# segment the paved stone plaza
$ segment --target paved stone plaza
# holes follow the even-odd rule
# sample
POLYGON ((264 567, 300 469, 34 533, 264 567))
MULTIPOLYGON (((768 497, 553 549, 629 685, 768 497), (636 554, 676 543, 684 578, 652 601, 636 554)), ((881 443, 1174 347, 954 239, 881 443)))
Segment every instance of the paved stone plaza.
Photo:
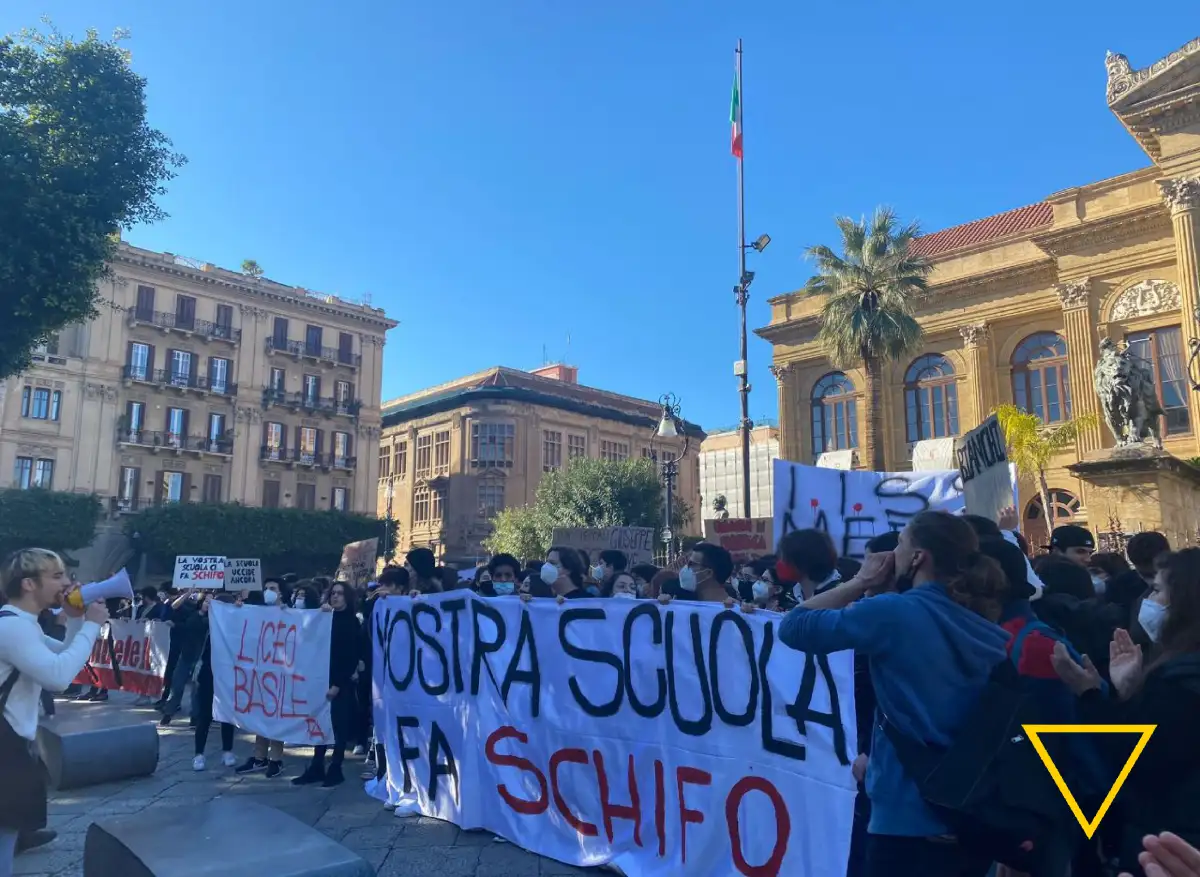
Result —
MULTIPOLYGON (((153 776, 50 795, 49 826, 60 834, 52 844, 16 857, 15 874, 45 877, 77 877, 83 873, 84 838, 91 822, 104 817, 139 813, 150 808, 195 806, 222 796, 250 796, 255 802, 275 807, 316 828, 363 856, 382 877, 415 877, 435 874, 439 877, 579 877, 612 872, 580 869, 528 853, 510 844, 496 842, 490 832, 464 831, 449 823, 422 817, 397 818, 361 790, 362 759, 347 758, 347 782, 337 789, 291 786, 290 779, 299 773, 312 750, 288 748, 282 776, 269 780, 260 773, 242 777, 220 764, 219 724, 209 734, 206 772, 192 771, 193 733, 182 716, 169 728, 160 730, 160 762, 153 776)), ((108 704, 78 704, 59 701, 59 710, 133 710, 129 696, 115 693, 108 704)), ((250 753, 251 743, 242 735, 234 743, 240 762, 250 753)), ((254 843, 254 826, 246 826, 246 833, 229 839, 229 843, 254 843)), ((153 722, 158 714, 148 708, 136 710, 153 722)), ((181 830, 186 830, 186 815, 181 815, 181 830)))

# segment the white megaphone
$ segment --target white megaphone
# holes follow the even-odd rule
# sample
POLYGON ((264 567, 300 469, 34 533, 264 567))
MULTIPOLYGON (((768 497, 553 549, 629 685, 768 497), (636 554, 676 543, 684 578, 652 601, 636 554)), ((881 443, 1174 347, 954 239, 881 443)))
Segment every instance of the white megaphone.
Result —
POLYGON ((86 584, 68 595, 67 602, 78 610, 92 603, 112 599, 128 599, 132 600, 134 595, 130 579, 125 569, 121 570, 109 578, 102 581, 86 584))

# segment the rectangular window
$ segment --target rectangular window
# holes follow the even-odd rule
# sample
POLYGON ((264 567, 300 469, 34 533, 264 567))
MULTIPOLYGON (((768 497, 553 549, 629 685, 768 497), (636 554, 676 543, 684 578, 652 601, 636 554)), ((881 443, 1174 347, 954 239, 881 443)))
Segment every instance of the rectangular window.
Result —
POLYGON ((126 416, 126 438, 131 442, 137 443, 141 441, 141 435, 145 427, 145 417, 146 407, 145 402, 131 401, 127 403, 126 416))
POLYGON ((431 489, 431 521, 437 522, 443 520, 445 494, 443 489, 431 489))
POLYGON ((277 481, 264 481, 263 485, 262 508, 280 508, 280 483, 277 481))
POLYGON ((298 458, 299 462, 311 465, 315 463, 317 451, 317 429, 312 427, 300 427, 298 431, 298 458))
POLYGON ((297 485, 296 502, 296 507, 300 509, 313 510, 316 508, 316 486, 313 484, 306 484, 302 483, 297 485))
POLYGON ((379 449, 379 455, 378 459, 379 467, 379 478, 384 479, 389 478, 391 474, 391 460, 392 448, 382 444, 379 449))
POLYGON ((153 321, 155 306, 155 289, 149 286, 139 285, 137 289, 137 296, 135 310, 135 319, 148 322, 153 321))
POLYGON ((29 489, 32 484, 33 459, 29 457, 24 457, 18 456, 15 461, 14 474, 14 486, 19 489, 29 489))
POLYGON ((205 503, 220 503, 222 500, 222 476, 217 474, 205 474, 203 481, 201 501, 205 503))
POLYGON ((229 452, 226 436, 226 415, 221 413, 209 413, 207 437, 209 450, 213 452, 229 452))
POLYGON ((427 477, 430 475, 432 467, 432 458, 431 454, 432 446, 432 435, 426 434, 416 438, 415 463, 415 476, 418 478, 427 477))
POLYGON ((354 397, 354 387, 350 382, 342 381, 335 382, 335 399, 340 413, 349 413, 349 409, 354 397))
POLYGON ((349 507, 349 493, 347 488, 341 487, 335 487, 332 489, 331 504, 331 509, 335 511, 346 512, 349 507))
POLYGON ((471 466, 478 468, 490 468, 495 467, 512 468, 515 450, 515 427, 511 424, 489 423, 472 423, 471 466))
POLYGON ((122 509, 135 511, 139 495, 140 483, 140 468, 134 467, 121 467, 118 503, 122 509))
POLYGON ((283 457, 284 441, 284 424, 273 422, 267 422, 264 426, 264 457, 269 460, 279 460, 283 457))
POLYGON ((479 482, 478 489, 478 509, 479 517, 490 520, 504 508, 504 482, 487 480, 479 482))
POLYGON ((305 354, 314 357, 320 357, 322 352, 322 328, 318 326, 307 325, 305 335, 305 354))
POLYGON ((270 372, 270 382, 269 386, 272 391, 281 395, 285 390, 286 382, 286 374, 284 369, 280 368, 272 368, 270 372))
POLYGON ((435 432, 434 441, 434 474, 448 474, 450 470, 450 430, 435 432))
POLYGON ((229 378, 231 370, 231 360, 212 356, 209 360, 209 389, 216 393, 224 395, 229 393, 229 378))
POLYGON ((192 386, 192 374, 193 354, 187 351, 173 350, 170 353, 170 382, 172 386, 180 387, 192 386))
POLYGON ((33 479, 32 486, 45 489, 51 489, 55 462, 50 459, 37 459, 34 464, 33 479))
POLYGON ((26 418, 30 417, 31 406, 32 388, 27 386, 22 388, 21 407, 20 411, 21 417, 26 418))
POLYGON ((176 295, 176 317, 175 324, 176 328, 187 330, 194 330, 195 326, 196 299, 190 296, 182 295, 176 295))
POLYGON ((547 472, 559 469, 562 465, 563 436, 561 432, 548 430, 543 432, 543 470, 547 472))
POLYGON ((338 360, 340 363, 349 365, 353 363, 353 335, 343 332, 339 333, 338 360))
POLYGON ((303 403, 311 407, 315 407, 318 405, 320 396, 320 376, 305 374, 302 381, 303 393, 303 403))
POLYGON ((398 477, 402 477, 406 475, 407 471, 407 441, 400 441, 395 444, 393 458, 393 474, 398 477))
POLYGON ((1170 436, 1190 433, 1189 404, 1189 392, 1186 370, 1186 360, 1182 344, 1180 327, 1169 327, 1125 337, 1130 351, 1150 364, 1159 398, 1164 414, 1162 418, 1163 434, 1170 436))
POLYGON ((601 440, 601 459, 614 462, 619 462, 628 459, 629 455, 629 444, 615 441, 601 440))
POLYGON ((134 380, 145 381, 150 380, 150 345, 134 341, 130 346, 129 377, 134 380))
POLYGON ((233 310, 232 305, 218 304, 216 308, 215 319, 215 336, 226 339, 232 339, 233 310))
POLYGON ((160 478, 160 486, 159 497, 161 503, 176 503, 184 501, 184 486, 185 478, 184 473, 176 472, 162 472, 160 478))
POLYGON ((186 438, 187 428, 187 410, 180 408, 172 407, 167 410, 166 427, 168 445, 181 448, 186 438))
POLYGON ((413 519, 414 523, 428 523, 430 516, 430 489, 424 485, 415 489, 413 495, 413 519))
POLYGON ((288 319, 281 317, 275 317, 273 323, 272 346, 278 350, 287 350, 288 346, 288 336, 289 330, 288 319))
POLYGON ((45 420, 49 418, 51 390, 43 388, 34 388, 32 395, 32 402, 29 417, 33 419, 40 419, 45 420))
POLYGON ((350 437, 349 433, 343 432, 334 432, 332 452, 333 456, 333 466, 343 468, 348 467, 350 455, 350 437))
POLYGON ((54 390, 51 395, 49 415, 49 419, 53 421, 59 421, 60 417, 62 397, 62 391, 54 390))
POLYGON ((568 435, 568 459, 587 458, 587 441, 586 436, 578 435, 568 435))

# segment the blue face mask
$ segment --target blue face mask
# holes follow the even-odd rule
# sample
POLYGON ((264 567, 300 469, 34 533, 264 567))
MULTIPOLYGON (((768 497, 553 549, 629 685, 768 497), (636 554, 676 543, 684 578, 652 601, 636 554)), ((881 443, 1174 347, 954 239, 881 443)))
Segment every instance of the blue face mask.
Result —
POLYGON ((492 591, 498 596, 508 596, 513 594, 515 589, 515 582, 498 582, 492 581, 492 591))
POLYGON ((596 597, 600 597, 600 592, 599 588, 593 585, 587 585, 584 590, 591 596, 596 597))

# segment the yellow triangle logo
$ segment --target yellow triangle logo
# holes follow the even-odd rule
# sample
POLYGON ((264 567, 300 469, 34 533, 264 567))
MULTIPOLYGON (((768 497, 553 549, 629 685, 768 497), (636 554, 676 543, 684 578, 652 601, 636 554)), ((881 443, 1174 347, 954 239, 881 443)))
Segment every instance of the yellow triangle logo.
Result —
POLYGON ((1091 839, 1143 751, 1157 726, 1137 724, 1067 724, 1045 725, 1030 724, 1022 726, 1042 761, 1088 839, 1091 839), (1087 819, 1041 740, 1040 734, 1079 733, 1139 734, 1140 738, 1092 820, 1087 819))

